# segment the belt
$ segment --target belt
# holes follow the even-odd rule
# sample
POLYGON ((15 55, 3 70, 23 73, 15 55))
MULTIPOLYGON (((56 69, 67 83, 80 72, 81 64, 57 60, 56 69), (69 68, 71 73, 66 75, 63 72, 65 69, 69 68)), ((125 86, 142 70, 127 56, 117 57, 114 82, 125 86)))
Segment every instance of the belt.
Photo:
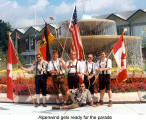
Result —
POLYGON ((52 77, 63 76, 65 74, 55 74, 57 75, 52 75, 52 77))
POLYGON ((77 73, 67 73, 70 75, 75 75, 79 73, 77 73))
POLYGON ((98 74, 101 75, 111 75, 109 74, 98 74))
POLYGON ((45 74, 40 74, 42 75, 35 75, 36 77, 43 76, 45 74))

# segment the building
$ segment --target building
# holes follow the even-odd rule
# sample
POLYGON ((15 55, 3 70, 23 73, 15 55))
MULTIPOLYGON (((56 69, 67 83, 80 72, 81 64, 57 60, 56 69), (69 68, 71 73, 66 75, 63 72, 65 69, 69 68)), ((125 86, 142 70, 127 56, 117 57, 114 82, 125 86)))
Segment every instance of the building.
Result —
MULTIPOLYGON (((22 56, 23 54, 24 59, 26 64, 31 64, 35 59, 35 55, 37 54, 38 50, 37 42, 42 39, 42 35, 44 31, 44 27, 46 26, 42 25, 36 25, 38 26, 33 26, 22 28, 15 29, 12 33, 11 36, 16 49, 22 56), (17 38, 17 36, 18 34, 20 39, 17 38)), ((54 36, 58 36, 58 34, 55 34, 59 32, 55 32, 58 30, 58 26, 57 26, 53 24, 48 24, 48 26, 51 32, 54 36)))
POLYGON ((132 36, 138 36, 142 38, 142 44, 143 58, 146 59, 146 9, 139 9, 137 10, 129 11, 118 13, 112 13, 107 15, 97 16, 92 16, 93 18, 106 19, 114 20, 116 22, 117 28, 117 34, 119 35, 123 32, 124 28, 128 28, 126 29, 128 30, 126 34, 132 36))

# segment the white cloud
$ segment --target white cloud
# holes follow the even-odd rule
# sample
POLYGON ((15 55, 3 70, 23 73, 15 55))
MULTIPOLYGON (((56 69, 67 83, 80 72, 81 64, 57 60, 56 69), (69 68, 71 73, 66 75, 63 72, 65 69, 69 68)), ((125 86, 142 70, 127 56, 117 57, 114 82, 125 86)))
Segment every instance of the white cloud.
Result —
MULTIPOLYGON (((49 1, 50 0, 26 0, 31 2, 28 2, 32 5, 26 6, 19 5, 17 1, 5 0, 0 0, 0 19, 2 19, 11 23, 13 27, 20 27, 25 26, 34 25, 34 12, 36 7, 37 19, 37 24, 39 24, 43 23, 42 18, 39 16, 43 16, 48 18, 50 16, 54 16, 58 22, 66 19, 70 19, 71 16, 73 11, 74 3, 70 3, 70 2, 67 3, 63 2, 59 5, 50 4, 49 1)), ((86 14, 86 18, 88 14, 89 15, 96 15, 105 14, 108 10, 108 13, 115 12, 131 10, 136 9, 136 7, 133 2, 133 0, 78 0, 76 1, 78 16, 82 16, 82 14, 86 14)))
POLYGON ((40 14, 46 11, 46 8, 49 3, 47 0, 37 0, 35 4, 28 6, 29 7, 19 5, 16 1, 4 0, 0 0, 0 11, 3 11, 1 12, 0 13, 0 19, 4 19, 3 20, 11 23, 12 25, 12 27, 21 27, 25 26, 34 25, 34 14, 35 8, 38 15, 39 14, 40 14))
POLYGON ((68 3, 68 4, 64 2, 63 2, 58 6, 52 6, 52 9, 54 9, 54 14, 57 15, 63 15, 71 13, 73 10, 73 4, 68 3))
POLYGON ((86 14, 86 12, 89 13, 93 14, 96 13, 101 13, 101 11, 105 11, 105 10, 113 12, 118 11, 118 12, 120 11, 124 11, 136 9, 136 7, 133 3, 133 0, 86 0, 82 1, 84 0, 80 0, 78 1, 79 7, 80 8, 82 9, 83 7, 86 14))
MULTIPOLYGON (((136 9, 136 7, 133 2, 133 0, 127 0, 129 1, 125 0, 77 0, 76 3, 77 8, 78 16, 82 16, 82 18, 83 18, 82 14, 86 14, 87 15, 83 17, 86 17, 86 19, 88 14, 88 17, 92 15, 98 15, 110 13, 115 12, 119 12, 131 10, 136 9)), ((53 9, 52 14, 58 18, 58 19, 62 16, 64 16, 64 19, 67 15, 69 20, 71 16, 73 11, 74 3, 67 3, 63 2, 58 6, 53 6, 52 4, 51 9, 53 9)))
MULTIPOLYGON (((25 18, 21 18, 17 20, 17 27, 22 27, 34 25, 34 20, 32 19, 25 18)), ((13 24, 14 24, 14 23, 13 22, 13 24)))
POLYGON ((34 10, 36 7, 37 11, 44 11, 47 6, 48 6, 49 2, 46 0, 38 0, 36 4, 31 6, 34 10))

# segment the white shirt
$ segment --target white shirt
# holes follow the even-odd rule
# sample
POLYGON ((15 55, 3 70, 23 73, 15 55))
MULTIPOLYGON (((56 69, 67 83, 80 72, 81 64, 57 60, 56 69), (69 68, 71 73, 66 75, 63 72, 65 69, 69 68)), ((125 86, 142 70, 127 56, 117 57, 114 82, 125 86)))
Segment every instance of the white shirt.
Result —
POLYGON ((89 74, 92 70, 93 69, 93 73, 95 73, 95 63, 93 62, 87 62, 89 61, 85 62, 85 60, 83 64, 84 73, 88 72, 87 71, 87 69, 89 74), (94 68, 92 68, 92 67, 93 67, 94 68))
MULTIPOLYGON (((60 70, 60 74, 66 73, 65 72, 65 71, 62 66, 62 63, 59 62, 59 59, 55 60, 57 61, 52 60, 50 61, 48 67, 48 71, 54 70, 53 71, 56 69, 56 70, 60 70), (53 61, 53 62, 52 63, 52 61, 53 61), (54 64, 54 65, 53 66, 53 64, 54 64)), ((54 75, 53 73, 52 75, 54 75)), ((65 63, 65 62, 64 61, 64 63, 65 63)))
POLYGON ((78 72, 82 73, 83 71, 81 64, 81 62, 76 60, 76 58, 71 65, 72 66, 76 66, 77 63, 77 70, 76 72, 76 67, 72 67, 68 68, 70 60, 66 62, 67 72, 71 73, 75 73, 78 72))
MULTIPOLYGON (((104 67, 108 68, 112 68, 112 63, 111 59, 106 60, 108 59, 106 58, 103 60, 99 60, 97 61, 95 69, 104 68, 106 68, 104 67), (106 67, 106 63, 107 63, 107 67, 106 67)), ((103 72, 105 73, 103 74, 111 74, 111 69, 103 72)), ((100 73, 102 73, 101 71, 100 73)))

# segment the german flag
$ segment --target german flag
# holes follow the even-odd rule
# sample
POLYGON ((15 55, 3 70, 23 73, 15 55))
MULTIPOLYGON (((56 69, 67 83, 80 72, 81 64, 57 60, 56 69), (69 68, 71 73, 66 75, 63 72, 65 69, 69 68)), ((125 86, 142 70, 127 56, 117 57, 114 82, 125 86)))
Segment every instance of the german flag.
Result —
POLYGON ((55 38, 55 36, 53 36, 48 28, 47 24, 45 24, 45 28, 42 36, 42 39, 45 45, 47 42, 48 39, 48 45, 50 45, 53 41, 55 38))
POLYGON ((44 31, 42 36, 43 44, 40 48, 39 51, 41 54, 44 60, 49 61, 51 58, 50 52, 49 45, 51 45, 51 44, 55 38, 55 36, 53 36, 48 28, 47 23, 45 23, 45 26, 44 31))

